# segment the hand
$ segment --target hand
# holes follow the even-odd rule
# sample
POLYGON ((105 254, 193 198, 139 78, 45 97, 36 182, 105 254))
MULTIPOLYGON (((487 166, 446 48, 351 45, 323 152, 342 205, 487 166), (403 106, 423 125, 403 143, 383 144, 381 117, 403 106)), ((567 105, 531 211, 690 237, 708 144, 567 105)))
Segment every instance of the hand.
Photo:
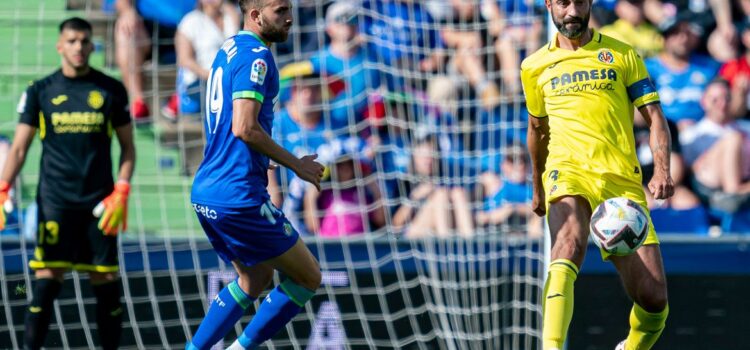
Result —
POLYGON ((113 192, 96 206, 93 211, 93 215, 100 218, 98 228, 102 230, 105 235, 116 235, 121 231, 125 231, 127 227, 128 197, 130 189, 130 185, 124 181, 118 181, 113 192))
POLYGON ((299 177, 303 180, 315 186, 318 191, 320 191, 320 181, 323 176, 325 167, 319 163, 314 160, 318 158, 317 153, 313 155, 307 155, 300 158, 301 164, 299 168, 296 172, 299 177))
POLYGON ((0 208, 0 230, 3 230, 5 228, 6 220, 6 213, 9 213, 13 211, 13 205, 9 195, 10 188, 10 184, 6 181, 0 181, 0 204, 3 208, 0 208))
POLYGON ((537 187, 535 186, 532 197, 532 202, 531 207, 534 213, 541 217, 545 215, 546 211, 545 200, 546 200, 545 195, 541 186, 537 187))
POLYGON ((658 171, 654 173, 654 174, 650 182, 649 181, 648 187, 653 196, 655 200, 661 200, 666 199, 670 197, 674 194, 674 185, 673 181, 671 177, 668 172, 662 171, 658 171))

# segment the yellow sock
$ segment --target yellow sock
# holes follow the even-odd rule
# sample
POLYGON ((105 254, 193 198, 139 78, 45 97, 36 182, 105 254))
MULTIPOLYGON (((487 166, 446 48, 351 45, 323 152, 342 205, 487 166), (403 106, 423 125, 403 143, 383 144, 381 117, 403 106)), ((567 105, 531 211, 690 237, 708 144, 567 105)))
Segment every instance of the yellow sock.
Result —
POLYGON ((635 302, 630 315, 630 324, 631 328, 626 341, 626 350, 648 350, 653 346, 660 336, 664 328, 669 309, 668 304, 665 309, 657 313, 650 313, 645 310, 635 302))
POLYGON ((550 264, 548 276, 543 297, 543 350, 562 349, 567 335, 568 328, 572 318, 574 305, 574 285, 578 272, 578 267, 572 261, 565 259, 557 259, 550 264))

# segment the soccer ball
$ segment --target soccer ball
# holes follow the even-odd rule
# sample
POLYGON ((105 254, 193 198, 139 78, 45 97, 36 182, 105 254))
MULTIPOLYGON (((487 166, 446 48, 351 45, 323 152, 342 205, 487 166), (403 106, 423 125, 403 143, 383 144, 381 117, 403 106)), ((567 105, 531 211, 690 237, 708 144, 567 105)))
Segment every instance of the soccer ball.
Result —
POLYGON ((635 202, 627 198, 621 197, 607 199, 595 209, 590 222, 590 230, 595 244, 600 248, 613 255, 620 256, 624 256, 632 254, 642 245, 646 238, 649 228, 647 217, 643 208, 635 202))

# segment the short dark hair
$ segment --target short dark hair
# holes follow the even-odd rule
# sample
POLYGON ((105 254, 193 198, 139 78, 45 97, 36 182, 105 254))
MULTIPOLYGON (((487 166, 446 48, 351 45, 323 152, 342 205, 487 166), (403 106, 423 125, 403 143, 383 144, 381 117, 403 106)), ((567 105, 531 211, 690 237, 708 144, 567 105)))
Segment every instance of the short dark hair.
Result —
POLYGON ((715 85, 715 84, 724 86, 725 88, 730 89, 730 82, 722 77, 717 77, 713 79, 706 85, 706 88, 711 85, 715 85))
POLYGON ((239 3, 240 8, 243 15, 244 16, 253 8, 261 9, 265 6, 266 0, 240 0, 239 3))
POLYGON ((63 21, 59 26, 59 33, 62 33, 65 29, 69 29, 79 31, 85 31, 92 32, 92 28, 91 24, 87 21, 81 18, 77 17, 73 17, 63 21))

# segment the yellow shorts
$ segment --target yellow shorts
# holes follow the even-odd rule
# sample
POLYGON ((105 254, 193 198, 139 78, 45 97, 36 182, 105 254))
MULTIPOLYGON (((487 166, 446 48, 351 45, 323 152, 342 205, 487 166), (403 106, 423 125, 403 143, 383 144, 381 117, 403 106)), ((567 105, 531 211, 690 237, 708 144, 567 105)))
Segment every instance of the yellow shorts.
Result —
MULTIPOLYGON (((644 191, 639 179, 632 179, 611 174, 599 174, 589 171, 580 169, 572 170, 562 169, 547 169, 543 175, 543 183, 546 197, 547 205, 565 196, 581 196, 588 201, 592 211, 601 203, 608 198, 623 197, 630 199, 642 206, 648 218, 649 232, 643 245, 660 244, 651 220, 644 191)), ((600 249, 603 260, 608 261, 610 254, 600 249)))

